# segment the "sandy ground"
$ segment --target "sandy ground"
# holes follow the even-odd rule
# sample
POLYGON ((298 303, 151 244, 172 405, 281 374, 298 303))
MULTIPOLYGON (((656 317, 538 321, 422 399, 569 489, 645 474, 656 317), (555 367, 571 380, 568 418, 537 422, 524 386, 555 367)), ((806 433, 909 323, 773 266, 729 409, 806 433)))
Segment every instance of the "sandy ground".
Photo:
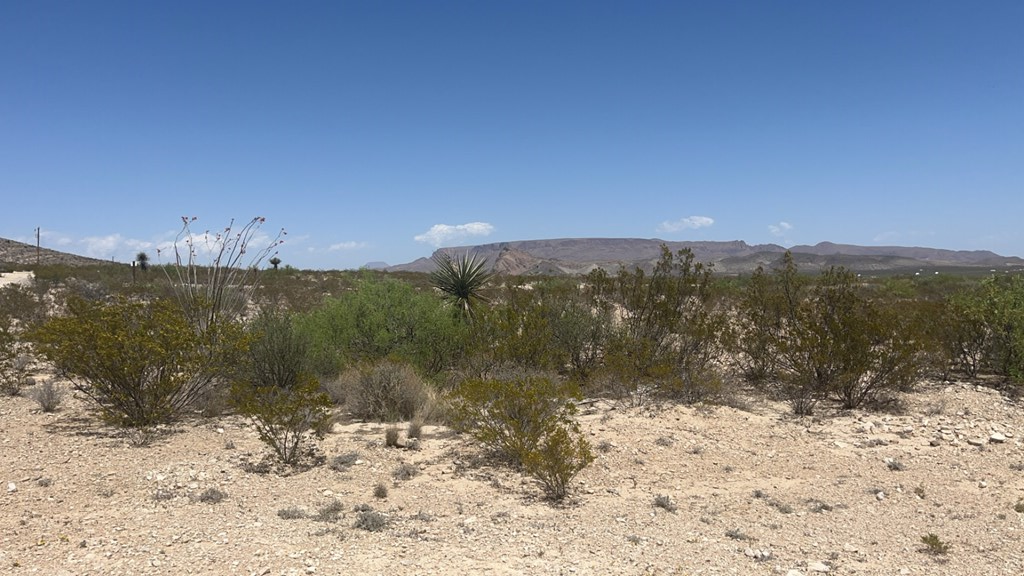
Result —
POLYGON ((144 447, 134 447, 118 432, 99 425, 82 399, 68 394, 60 412, 47 415, 27 396, 0 398, 0 573, 13 575, 184 574, 294 575, 303 574, 891 574, 1024 575, 1024 514, 1013 509, 1024 496, 1024 410, 991 390, 965 384, 930 384, 903 399, 907 409, 899 414, 852 413, 800 419, 789 416, 785 405, 752 398, 743 409, 728 407, 617 408, 601 401, 580 417, 599 459, 576 479, 573 501, 553 506, 532 480, 488 460, 472 439, 428 425, 419 450, 385 448, 383 425, 342 421, 319 445, 327 459, 356 452, 351 466, 320 466, 290 475, 249 473, 244 463, 258 461, 266 451, 245 420, 230 416, 185 423, 144 447), (384 514, 388 525, 375 533, 358 527, 359 505, 384 514), (932 532, 951 547, 946 555, 927 554, 920 537, 932 532), (393 478, 402 465, 419 472, 408 481, 393 478), (222 502, 202 501, 209 488, 221 491, 222 502), (674 512, 654 505, 657 496, 667 496, 674 512), (373 496, 379 482, 388 486, 387 498, 373 496))
POLYGON ((34 274, 30 271, 16 271, 14 272, 0 273, 0 288, 10 284, 18 284, 28 286, 32 284, 34 274))

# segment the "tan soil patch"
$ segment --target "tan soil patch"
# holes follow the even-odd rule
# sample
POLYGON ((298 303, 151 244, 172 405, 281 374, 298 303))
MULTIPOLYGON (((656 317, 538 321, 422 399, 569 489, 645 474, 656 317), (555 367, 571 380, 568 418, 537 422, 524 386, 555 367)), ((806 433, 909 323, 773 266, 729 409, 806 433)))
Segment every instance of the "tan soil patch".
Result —
POLYGON ((1024 574, 1024 516, 1012 508, 1024 495, 1024 410, 990 390, 957 384, 932 386, 906 397, 907 411, 899 415, 857 413, 811 420, 788 417, 785 405, 755 400, 748 411, 727 407, 616 410, 602 401, 580 418, 600 457, 578 478, 575 501, 559 507, 544 501, 535 482, 487 460, 473 441, 442 428, 427 426, 421 451, 385 448, 383 425, 351 422, 337 426, 320 445, 328 458, 357 451, 361 462, 341 472, 324 465, 288 476, 245 472, 242 463, 259 459, 265 449, 245 420, 231 416, 187 423, 147 447, 131 447, 121 435, 96 423, 81 398, 66 397, 62 412, 44 415, 29 397, 0 397, 0 574, 271 574, 810 574, 827 567, 831 574, 1024 574), (312 513, 335 500, 342 502, 344 515, 335 522, 281 518, 277 512, 294 506, 312 513), (387 515, 391 523, 380 533, 353 528, 360 503, 387 515), (940 558, 922 552, 921 536, 933 532, 952 547, 940 558), (391 475, 402 462, 421 470, 411 480, 395 481, 391 475), (221 503, 202 503, 195 498, 211 487, 227 494, 221 503), (656 496, 667 494, 678 509, 673 513, 653 505, 656 496), (372 496, 379 481, 390 487, 386 500, 372 496), (993 431, 1005 435, 1005 443, 989 442, 993 431))

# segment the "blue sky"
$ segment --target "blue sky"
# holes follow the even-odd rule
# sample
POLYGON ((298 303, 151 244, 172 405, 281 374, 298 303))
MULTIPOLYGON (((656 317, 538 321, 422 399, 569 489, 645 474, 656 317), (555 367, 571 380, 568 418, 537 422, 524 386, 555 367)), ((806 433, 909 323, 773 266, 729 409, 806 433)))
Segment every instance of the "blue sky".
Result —
POLYGON ((875 245, 911 245, 1024 254, 1024 3, 1017 1, 711 2, 347 1, 317 2, 46 2, 0 1, 0 236, 31 242, 39 225, 44 246, 123 262, 172 240, 183 216, 198 216, 197 231, 264 215, 264 233, 288 232, 279 257, 299 268, 353 268, 374 260, 400 264, 431 253, 437 246, 562 237, 625 237, 813 244, 822 241, 875 245))

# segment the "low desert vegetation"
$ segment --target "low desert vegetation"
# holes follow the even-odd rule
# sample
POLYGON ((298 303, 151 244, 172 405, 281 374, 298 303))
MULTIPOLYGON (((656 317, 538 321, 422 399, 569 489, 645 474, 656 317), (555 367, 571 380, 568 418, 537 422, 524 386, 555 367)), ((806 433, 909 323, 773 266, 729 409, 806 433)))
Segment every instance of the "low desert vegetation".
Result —
MULTIPOLYGON (((277 461, 298 465, 334 417, 386 423, 384 444, 399 446, 401 423, 407 422, 407 447, 415 446, 425 421, 446 424, 475 438, 507 464, 535 479, 551 500, 566 500, 576 476, 596 458, 577 420, 577 404, 584 396, 609 398, 621 405, 729 403, 733 390, 785 400, 797 416, 888 407, 924 376, 978 378, 1012 393, 1024 382, 1024 277, 1006 274, 983 279, 865 278, 839 267, 807 275, 789 254, 746 277, 719 280, 710 265, 696 261, 691 251, 663 251, 651 267, 595 271, 583 278, 502 278, 485 270, 484 262, 471 254, 438 256, 434 275, 398 275, 367 271, 338 273, 298 271, 273 260, 278 237, 265 249, 249 249, 263 219, 210 235, 192 234, 193 219, 185 219, 176 246, 133 278, 127 269, 39 268, 35 287, 0 289, 0 387, 9 394, 22 391, 30 364, 18 364, 21 356, 43 361, 97 407, 103 422, 148 438, 150 429, 213 411, 214 399, 248 419, 277 461), (210 263, 200 264, 199 239, 214 241, 210 263)), ((32 393, 44 411, 59 406, 57 390, 44 379, 32 393)), ((355 461, 349 454, 328 461, 341 472, 355 461)), ((670 449, 674 439, 665 436, 656 445, 670 449)), ((895 459, 886 465, 896 473, 904 468, 895 459)), ((782 513, 789 506, 769 499, 782 513)), ((615 447, 601 443, 602 454, 615 447)))

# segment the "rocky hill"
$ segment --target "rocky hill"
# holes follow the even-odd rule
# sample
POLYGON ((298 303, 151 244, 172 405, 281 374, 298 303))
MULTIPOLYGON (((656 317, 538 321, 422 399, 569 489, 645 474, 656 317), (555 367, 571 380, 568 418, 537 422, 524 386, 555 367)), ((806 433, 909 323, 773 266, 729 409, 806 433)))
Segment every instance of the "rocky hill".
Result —
MULTIPOLYGON (((480 245, 443 248, 437 252, 452 254, 470 253, 486 260, 494 271, 510 275, 566 275, 585 274, 598 267, 615 271, 621 266, 651 269, 658 258, 663 244, 674 252, 687 247, 692 251, 697 261, 714 264, 716 272, 727 274, 749 273, 759 266, 770 266, 780 261, 787 248, 776 244, 750 245, 743 241, 670 242, 656 239, 606 238, 572 238, 505 242, 480 245)), ((957 251, 931 248, 890 246, 884 247, 847 245, 823 242, 813 246, 800 245, 789 248, 803 270, 823 269, 832 266, 843 266, 859 272, 899 272, 965 269, 988 270, 1024 269, 1024 259, 1017 257, 1004 257, 989 251, 957 251)), ((412 262, 387 268, 393 271, 429 272, 434 269, 432 259, 424 257, 412 262)))
POLYGON ((104 263, 108 261, 80 256, 41 247, 37 252, 36 246, 8 239, 0 238, 0 266, 15 267, 31 266, 37 264, 47 265, 60 264, 71 266, 81 266, 104 263))

